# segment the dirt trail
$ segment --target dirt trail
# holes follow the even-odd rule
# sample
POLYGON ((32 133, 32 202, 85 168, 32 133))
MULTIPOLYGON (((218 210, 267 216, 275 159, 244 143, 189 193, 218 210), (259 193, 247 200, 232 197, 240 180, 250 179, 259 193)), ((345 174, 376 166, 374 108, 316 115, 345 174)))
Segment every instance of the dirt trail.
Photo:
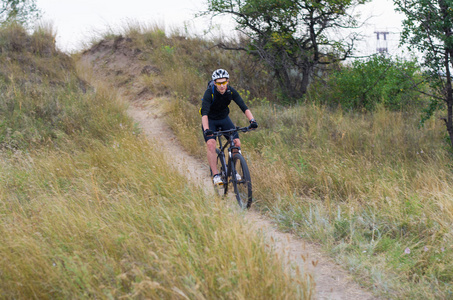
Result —
MULTIPOLYGON (((359 285, 352 281, 351 276, 343 269, 322 253, 316 245, 310 244, 290 234, 280 232, 270 220, 252 209, 245 216, 253 229, 262 232, 268 247, 275 250, 279 256, 284 258, 287 264, 310 273, 316 284, 314 299, 378 299, 369 292, 363 289, 359 285)), ((199 185, 209 193, 213 193, 213 188, 207 164, 196 159, 185 152, 179 144, 176 138, 164 120, 165 114, 162 104, 167 99, 163 98, 156 98, 136 80, 132 85, 121 87, 123 98, 131 103, 128 112, 140 126, 145 134, 157 144, 168 157, 168 161, 195 184, 199 185)), ((97 74, 106 79, 115 75, 137 77, 151 66, 141 66, 137 59, 138 52, 128 47, 128 40, 102 42, 83 54, 81 61, 92 66, 97 74)))
MULTIPOLYGON (((365 291, 352 281, 351 276, 319 251, 315 245, 309 244, 289 234, 278 231, 272 222, 265 217, 252 210, 247 213, 246 217, 254 229, 263 233, 269 246, 279 253, 281 257, 286 258, 287 263, 311 273, 316 283, 316 294, 315 299, 375 299, 372 294, 365 291)), ((201 162, 188 154, 178 144, 176 138, 171 131, 165 124, 162 112, 156 104, 157 99, 149 101, 147 105, 133 103, 128 110, 129 114, 138 122, 145 133, 151 138, 159 142, 159 147, 162 147, 162 151, 168 155, 168 161, 195 184, 202 184, 204 189, 208 192, 213 193, 212 181, 209 176, 209 169, 205 162, 201 162)))

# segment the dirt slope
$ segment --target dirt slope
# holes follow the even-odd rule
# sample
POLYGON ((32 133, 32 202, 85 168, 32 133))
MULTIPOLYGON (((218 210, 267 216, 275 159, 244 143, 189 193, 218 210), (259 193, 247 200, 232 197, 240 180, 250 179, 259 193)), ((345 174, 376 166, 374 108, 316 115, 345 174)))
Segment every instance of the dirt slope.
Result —
MULTIPOLYGON (((214 193, 207 164, 194 158, 184 151, 173 134, 164 121, 164 112, 162 103, 169 99, 161 98, 155 98, 152 92, 145 87, 140 85, 140 80, 133 80, 143 73, 156 71, 153 67, 144 63, 140 58, 141 51, 133 48, 130 39, 117 38, 116 40, 104 41, 93 47, 83 54, 80 62, 93 68, 97 79, 112 83, 117 81, 116 87, 120 89, 123 99, 131 103, 128 112, 140 125, 143 130, 168 156, 168 161, 189 178, 195 184, 201 184, 207 193, 214 193)), ((252 209, 245 216, 251 227, 263 233, 268 247, 284 258, 289 270, 294 270, 296 267, 309 273, 316 283, 316 289, 312 299, 376 299, 370 292, 366 291, 353 281, 348 273, 321 252, 318 246, 306 242, 290 234, 279 232, 271 221, 252 209)))

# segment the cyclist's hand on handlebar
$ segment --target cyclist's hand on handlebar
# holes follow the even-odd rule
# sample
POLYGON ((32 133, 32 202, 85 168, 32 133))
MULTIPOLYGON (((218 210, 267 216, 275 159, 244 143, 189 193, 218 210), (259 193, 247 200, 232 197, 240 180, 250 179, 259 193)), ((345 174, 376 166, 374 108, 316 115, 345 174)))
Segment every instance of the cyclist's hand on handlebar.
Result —
POLYGON ((255 129, 259 126, 258 125, 255 119, 251 119, 253 120, 250 120, 250 128, 255 129))
POLYGON ((209 129, 207 129, 203 131, 205 137, 206 136, 211 136, 215 133, 211 130, 209 129))

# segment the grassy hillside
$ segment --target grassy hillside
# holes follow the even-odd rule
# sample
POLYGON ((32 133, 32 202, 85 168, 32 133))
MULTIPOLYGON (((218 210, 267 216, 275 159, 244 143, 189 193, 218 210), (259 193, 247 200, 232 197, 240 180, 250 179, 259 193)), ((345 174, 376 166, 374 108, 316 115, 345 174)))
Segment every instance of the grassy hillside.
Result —
MULTIPOLYGON (((208 42, 174 33, 167 36, 159 28, 128 28, 123 33, 140 52, 140 60, 160 71, 155 73, 139 75, 134 81, 142 83, 150 89, 173 95, 172 110, 168 121, 188 151, 204 160, 205 150, 200 130, 199 103, 211 71, 221 66, 231 72, 231 85, 241 89, 246 102, 251 108, 260 126, 259 131, 242 136, 244 152, 250 163, 256 200, 255 208, 262 210, 277 221, 282 229, 294 232, 305 238, 321 243, 328 252, 355 275, 358 280, 385 297, 401 299, 442 299, 451 297, 453 278, 453 236, 451 226, 453 211, 451 168, 451 155, 444 141, 444 126, 440 120, 432 119, 423 128, 419 128, 419 113, 389 112, 381 108, 374 113, 365 114, 332 110, 319 105, 304 104, 286 107, 272 103, 272 80, 264 68, 243 53, 223 51, 215 47, 216 41, 208 42), (248 85, 256 87, 249 92, 248 85)), ((239 125, 248 124, 239 109, 232 104, 232 118, 239 125)))
POLYGON ((170 167, 125 114, 125 105, 119 101, 115 91, 104 86, 91 86, 78 77, 71 58, 56 50, 52 28, 40 28, 30 35, 21 26, 0 27, 0 116, 0 296, 7 299, 76 299, 85 298, 108 299, 114 298, 163 299, 282 299, 310 298, 311 287, 308 278, 289 276, 283 269, 282 261, 267 251, 262 239, 249 231, 241 216, 189 184, 187 180, 170 167))

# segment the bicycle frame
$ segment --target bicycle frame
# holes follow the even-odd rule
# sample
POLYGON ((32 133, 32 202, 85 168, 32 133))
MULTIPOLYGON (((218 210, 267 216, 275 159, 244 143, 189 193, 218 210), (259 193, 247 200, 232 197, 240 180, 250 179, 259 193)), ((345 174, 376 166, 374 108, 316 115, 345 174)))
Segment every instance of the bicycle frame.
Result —
POLYGON ((217 157, 217 166, 224 186, 216 186, 216 190, 222 195, 221 191, 223 190, 223 195, 228 194, 228 186, 231 181, 238 203, 241 208, 250 208, 253 200, 252 195, 252 186, 250 172, 246 160, 242 155, 240 147, 235 145, 233 133, 239 131, 246 132, 252 129, 249 127, 237 127, 234 129, 222 131, 221 129, 213 133, 218 141, 219 145, 216 149, 217 157), (227 134, 228 134, 227 141, 223 144, 221 136, 227 134), (225 150, 228 150, 228 164, 226 160, 225 150))
MULTIPOLYGON (((239 153, 241 153, 241 148, 235 146, 233 133, 239 131, 246 132, 251 129, 248 127, 235 127, 237 128, 224 131, 220 129, 214 133, 219 144, 219 148, 216 148, 220 151, 220 155, 224 161, 226 168, 225 181, 229 178, 235 183, 237 177, 233 176, 235 170, 234 168, 234 164, 232 163, 233 159, 233 150, 238 150, 239 153), (225 134, 229 134, 228 138, 224 145, 222 145, 222 141, 221 137, 225 135, 225 134), (228 164, 226 161, 225 150, 228 146, 228 164)), ((226 184, 226 182, 223 183, 226 184)))

